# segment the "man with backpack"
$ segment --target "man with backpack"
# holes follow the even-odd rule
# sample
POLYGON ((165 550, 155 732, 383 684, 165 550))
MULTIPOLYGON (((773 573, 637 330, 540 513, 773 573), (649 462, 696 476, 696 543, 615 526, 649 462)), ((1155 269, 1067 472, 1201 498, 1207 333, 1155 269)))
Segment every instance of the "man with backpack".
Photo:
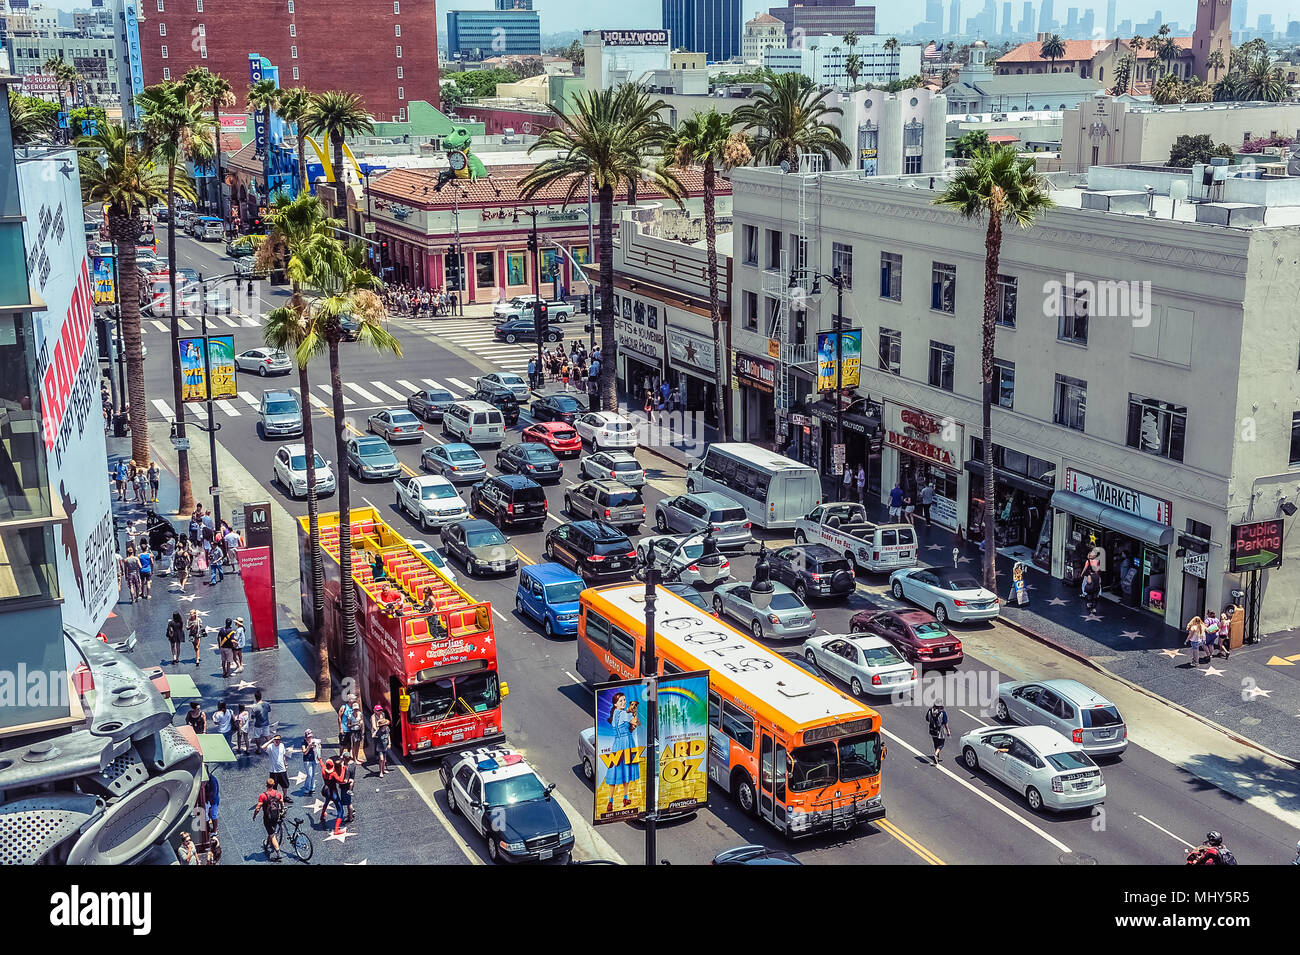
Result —
POLYGON ((221 659, 223 679, 227 679, 231 674, 233 663, 234 640, 233 623, 231 618, 226 618, 225 624, 218 630, 217 641, 221 659))
POLYGON ((252 811, 254 818, 261 812, 267 837, 262 846, 270 861, 280 861, 280 847, 278 843, 277 829, 284 812, 283 796, 279 790, 275 778, 268 777, 265 791, 259 795, 257 802, 252 811))
POLYGON ((929 732, 934 747, 933 764, 937 766, 947 737, 952 736, 946 712, 941 702, 935 702, 926 713, 926 718, 929 732))

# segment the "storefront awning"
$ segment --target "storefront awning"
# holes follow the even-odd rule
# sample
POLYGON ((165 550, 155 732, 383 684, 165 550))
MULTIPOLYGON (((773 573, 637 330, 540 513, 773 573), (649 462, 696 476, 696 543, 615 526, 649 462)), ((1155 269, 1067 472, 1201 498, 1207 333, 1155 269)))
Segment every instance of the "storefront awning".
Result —
MULTIPOLYGON (((1040 498, 1050 497, 1053 492, 1053 485, 1035 480, 1026 476, 994 467, 995 480, 1040 498)), ((965 462, 965 470, 983 482, 984 466, 982 461, 972 459, 965 462)), ((982 492, 982 482, 980 487, 982 492)))
POLYGON ((1051 500, 1052 507, 1154 546, 1167 548, 1175 540, 1175 532, 1172 527, 1146 519, 1115 507, 1100 503, 1090 498, 1071 492, 1058 490, 1053 493, 1051 500))

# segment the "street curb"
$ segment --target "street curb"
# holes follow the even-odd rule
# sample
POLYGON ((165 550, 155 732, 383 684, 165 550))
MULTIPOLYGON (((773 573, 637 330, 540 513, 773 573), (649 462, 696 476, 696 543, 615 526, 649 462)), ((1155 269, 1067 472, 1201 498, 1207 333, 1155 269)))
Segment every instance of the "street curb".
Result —
POLYGON ((1235 742, 1254 749, 1294 768, 1300 768, 1300 760, 1280 754, 1257 742, 1239 734, 1208 718, 1117 674, 1071 647, 1062 644, 1000 614, 998 620, 1009 628, 1078 662, 1083 664, 1120 683, 1130 690, 1162 704, 1219 732, 1235 742))

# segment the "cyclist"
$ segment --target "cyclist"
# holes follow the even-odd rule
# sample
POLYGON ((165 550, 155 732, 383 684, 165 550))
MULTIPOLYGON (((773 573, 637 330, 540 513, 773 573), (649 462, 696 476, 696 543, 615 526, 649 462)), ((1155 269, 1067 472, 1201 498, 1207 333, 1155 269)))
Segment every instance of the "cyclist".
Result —
POLYGON ((267 852, 269 861, 277 862, 281 860, 277 830, 284 813, 283 794, 279 791, 277 781, 272 777, 268 777, 265 791, 259 795, 257 803, 252 810, 255 819, 259 812, 262 812, 267 837, 262 848, 267 852))

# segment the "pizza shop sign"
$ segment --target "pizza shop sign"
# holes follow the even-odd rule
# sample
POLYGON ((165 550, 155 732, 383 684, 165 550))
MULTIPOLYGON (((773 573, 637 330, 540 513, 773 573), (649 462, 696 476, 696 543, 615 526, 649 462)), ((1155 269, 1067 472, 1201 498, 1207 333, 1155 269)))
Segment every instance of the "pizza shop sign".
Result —
POLYGON ((914 408, 886 403, 884 410, 885 443, 911 455, 925 459, 948 470, 959 471, 958 459, 963 442, 964 426, 914 408))

